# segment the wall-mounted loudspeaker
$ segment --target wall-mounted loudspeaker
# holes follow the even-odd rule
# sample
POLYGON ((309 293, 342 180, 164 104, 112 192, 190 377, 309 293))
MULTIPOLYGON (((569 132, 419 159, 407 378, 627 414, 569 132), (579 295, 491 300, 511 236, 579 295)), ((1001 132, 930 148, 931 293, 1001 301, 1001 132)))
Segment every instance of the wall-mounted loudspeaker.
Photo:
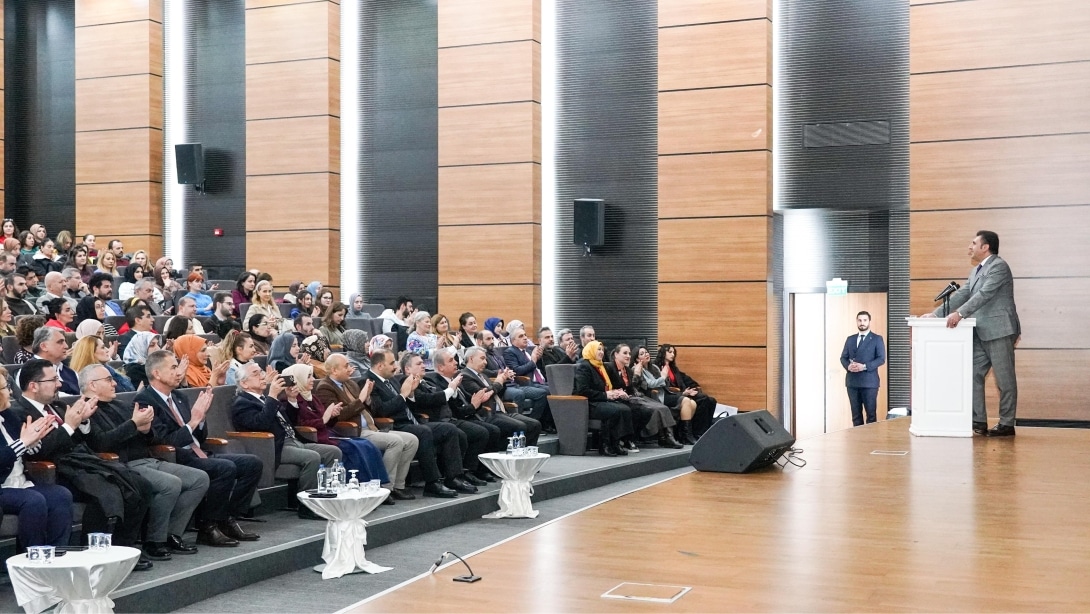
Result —
POLYGON ((691 451, 690 462, 698 471, 744 473, 770 465, 791 448, 795 441, 794 437, 766 410, 742 413, 719 420, 701 437, 691 451))
POLYGON ((602 199, 575 199, 574 204, 573 227, 573 244, 590 248, 603 246, 605 241, 605 222, 604 218, 605 204, 602 199))
POLYGON ((190 144, 175 144, 177 175, 177 182, 181 184, 201 186, 204 182, 204 163, 202 146, 199 142, 190 144))

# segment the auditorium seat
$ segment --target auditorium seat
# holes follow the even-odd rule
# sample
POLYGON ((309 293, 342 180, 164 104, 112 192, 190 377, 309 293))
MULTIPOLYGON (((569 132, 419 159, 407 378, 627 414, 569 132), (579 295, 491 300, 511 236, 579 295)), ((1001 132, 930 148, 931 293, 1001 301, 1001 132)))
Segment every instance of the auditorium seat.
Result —
POLYGON ((5 364, 10 364, 14 362, 15 356, 21 349, 15 336, 4 336, 0 342, 2 345, 2 362, 5 364))
POLYGON ((560 455, 582 456, 586 452, 588 431, 600 429, 600 421, 589 419, 589 403, 585 397, 572 395, 575 366, 568 364, 554 364, 546 366, 546 376, 549 388, 548 402, 557 430, 560 455))
POLYGON ((375 303, 368 303, 364 304, 363 311, 368 314, 373 318, 378 318, 385 310, 384 305, 375 303))

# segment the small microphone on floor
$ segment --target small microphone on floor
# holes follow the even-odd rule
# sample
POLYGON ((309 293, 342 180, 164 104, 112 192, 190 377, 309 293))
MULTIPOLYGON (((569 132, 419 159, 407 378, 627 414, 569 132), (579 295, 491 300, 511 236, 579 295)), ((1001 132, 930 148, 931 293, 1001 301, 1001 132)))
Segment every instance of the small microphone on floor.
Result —
POLYGON ((466 561, 453 552, 448 551, 443 553, 430 569, 429 573, 434 573, 443 562, 447 556, 452 556, 456 558, 464 564, 469 573, 468 575, 457 576, 452 579, 456 582, 473 583, 481 580, 482 578, 474 574, 466 561))

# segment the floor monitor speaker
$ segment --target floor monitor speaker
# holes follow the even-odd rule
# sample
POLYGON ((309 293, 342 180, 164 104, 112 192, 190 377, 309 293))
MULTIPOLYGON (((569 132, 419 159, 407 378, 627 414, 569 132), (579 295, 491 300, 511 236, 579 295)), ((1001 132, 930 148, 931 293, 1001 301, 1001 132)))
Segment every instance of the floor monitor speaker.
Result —
POLYGON ((744 473, 770 465, 791 448, 795 441, 794 437, 766 410, 741 413, 719 420, 701 437, 691 451, 690 462, 698 471, 744 473))

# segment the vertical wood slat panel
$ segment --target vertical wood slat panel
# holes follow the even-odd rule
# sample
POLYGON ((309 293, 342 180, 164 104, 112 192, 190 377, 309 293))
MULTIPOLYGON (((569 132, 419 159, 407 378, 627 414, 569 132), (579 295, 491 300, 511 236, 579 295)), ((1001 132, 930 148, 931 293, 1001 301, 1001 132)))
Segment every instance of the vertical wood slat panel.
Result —
POLYGON ((710 346, 684 349, 684 367, 721 401, 747 410, 764 408, 779 415, 779 316, 770 291, 771 225, 771 43, 770 4, 764 0, 713 2, 706 0, 659 0, 659 8, 659 236, 659 313, 661 342, 710 346), (692 336, 686 327, 695 297, 702 297, 708 307, 727 299, 733 313, 749 315, 708 327, 704 336, 692 336), (729 250, 733 244, 745 246, 737 266, 694 266, 692 247, 729 250), (747 367, 731 369, 726 382, 722 381, 723 358, 745 355, 751 360, 747 367), (724 53, 722 44, 713 42, 729 32, 732 52, 724 53), (730 237, 719 236, 716 230, 730 229, 730 237), (686 239, 694 239, 689 251, 684 248, 686 239))
POLYGON ((505 319, 519 318, 532 328, 541 320, 541 240, 540 211, 541 201, 540 0, 446 0, 438 5, 439 91, 439 188, 438 195, 439 309, 449 315, 466 311, 481 313, 492 310, 505 319), (502 199, 497 220, 517 224, 518 231, 508 237, 506 227, 496 227, 505 241, 518 243, 496 256, 505 259, 500 277, 485 257, 476 259, 482 266, 460 265, 473 236, 489 236, 490 229, 461 227, 481 220, 472 210, 480 208, 477 180, 483 180, 485 193, 502 199), (531 285, 495 286, 516 279, 531 285))
POLYGON ((105 236, 124 236, 127 249, 146 249, 153 254, 162 254, 162 81, 163 65, 162 4, 157 0, 146 3, 103 3, 97 0, 76 0, 75 69, 77 84, 75 100, 76 116, 76 234, 92 233, 105 236), (104 204, 124 202, 129 211, 128 216, 104 215, 104 204))
POLYGON ((254 203, 248 203, 246 253, 246 264, 268 271, 281 286, 292 280, 314 275, 324 283, 336 286, 340 283, 340 204, 339 183, 340 161, 340 7, 337 2, 327 1, 283 5, 263 3, 246 3, 246 87, 249 95, 259 96, 263 93, 292 92, 285 97, 269 96, 249 101, 246 108, 247 134, 247 191, 254 203), (284 241, 298 245, 299 251, 313 255, 303 266, 282 257, 284 241), (304 185, 315 187, 301 201, 299 188, 278 189, 278 187, 304 185), (250 213, 250 204, 261 202, 267 213, 250 213), (287 215, 269 216, 266 211, 285 211, 287 215), (297 224, 298 218, 307 218, 307 223, 297 224))

